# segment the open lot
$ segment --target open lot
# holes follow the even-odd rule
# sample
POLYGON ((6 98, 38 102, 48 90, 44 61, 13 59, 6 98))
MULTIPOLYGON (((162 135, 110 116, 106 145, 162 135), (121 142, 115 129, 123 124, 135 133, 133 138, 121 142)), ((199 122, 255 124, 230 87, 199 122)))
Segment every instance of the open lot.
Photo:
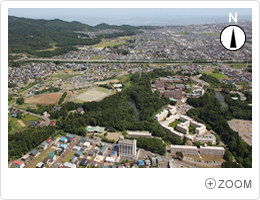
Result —
POLYGON ((104 84, 116 83, 120 81, 117 79, 113 79, 104 81, 95 82, 95 85, 104 84))
POLYGON ((77 99, 84 101, 96 101, 101 100, 107 96, 111 93, 111 90, 109 90, 101 88, 93 88, 93 89, 86 91, 86 92, 74 97, 70 100, 74 101, 73 100, 79 101, 77 99))
POLYGON ((224 75, 225 74, 213 73, 207 73, 205 74, 210 75, 218 79, 230 79, 230 78, 224 75))
POLYGON ((62 73, 58 73, 60 74, 55 74, 51 75, 51 77, 56 78, 62 79, 69 78, 76 76, 79 76, 83 74, 76 74, 62 73))
POLYGON ((56 150, 54 149, 56 148, 52 147, 50 148, 35 160, 32 164, 27 167, 30 168, 35 168, 38 163, 43 161, 45 157, 46 158, 49 154, 50 152, 56 150))
POLYGON ((207 32, 205 33, 199 33, 202 35, 211 36, 215 37, 219 37, 221 35, 219 33, 215 32, 207 32))
POLYGON ((93 47, 100 47, 102 48, 110 46, 110 47, 114 47, 116 45, 123 44, 127 44, 127 43, 124 39, 119 41, 115 40, 112 40, 108 41, 102 40, 99 44, 91 45, 93 47))
POLYGON ((70 161, 73 155, 74 156, 75 155, 75 151, 70 151, 67 155, 66 154, 62 160, 64 162, 70 162, 70 161))
POLYGON ((50 94, 46 94, 36 95, 32 96, 26 99, 25 98, 25 103, 37 104, 48 105, 53 104, 57 104, 59 100, 63 93, 48 93, 50 94))
POLYGON ((106 138, 117 141, 122 134, 121 132, 108 132, 107 136, 106 137, 106 138))
POLYGON ((242 139, 250 145, 252 145, 252 121, 246 120, 232 119, 234 120, 229 121, 228 123, 230 127, 231 128, 235 131, 239 132, 238 133, 242 138, 242 139))
MULTIPOLYGON (((236 69, 241 69, 247 66, 247 64, 245 63, 231 63, 233 64, 227 63, 229 64, 225 64, 228 65, 233 68, 236 69)), ((250 65, 249 63, 248 65, 250 65)))

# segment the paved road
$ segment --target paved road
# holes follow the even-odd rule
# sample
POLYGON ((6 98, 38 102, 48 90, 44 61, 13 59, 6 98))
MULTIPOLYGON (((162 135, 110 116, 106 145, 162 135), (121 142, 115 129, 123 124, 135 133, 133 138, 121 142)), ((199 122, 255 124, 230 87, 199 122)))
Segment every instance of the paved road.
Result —
POLYGON ((49 149, 52 147, 53 142, 51 142, 49 146, 36 157, 27 164, 26 164, 24 168, 28 168, 28 166, 29 166, 37 159, 49 149))
POLYGON ((80 137, 78 137, 74 143, 70 145, 68 149, 60 155, 60 157, 49 167, 52 168, 56 165, 55 164, 62 161, 63 157, 65 157, 65 155, 67 155, 77 143, 80 139, 80 137))
POLYGON ((15 103, 8 105, 8 108, 10 108, 17 102, 13 102, 15 103))
MULTIPOLYGON (((91 148, 83 158, 83 159, 87 159, 88 155, 90 151, 94 150, 94 149, 96 145, 97 144, 93 144, 92 148, 91 148)), ((78 162, 77 167, 78 168, 80 163, 81 162, 78 162)), ((89 164, 92 163, 91 161, 89 164)))
POLYGON ((37 117, 45 120, 45 123, 44 123, 47 127, 50 123, 50 119, 46 116, 42 116, 37 114, 35 114, 24 110, 18 109, 24 112, 25 113, 29 113, 29 114, 37 117))

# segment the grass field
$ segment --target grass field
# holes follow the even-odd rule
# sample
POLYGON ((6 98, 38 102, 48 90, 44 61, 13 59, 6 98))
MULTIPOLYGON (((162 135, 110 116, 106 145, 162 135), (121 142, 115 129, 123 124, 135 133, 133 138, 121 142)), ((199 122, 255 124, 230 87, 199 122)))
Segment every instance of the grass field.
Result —
POLYGON ((222 74, 216 73, 207 73, 205 74, 210 75, 218 79, 230 79, 230 78, 222 74))
POLYGON ((46 49, 40 50, 35 50, 39 52, 52 51, 58 48, 59 47, 52 46, 54 47, 46 49))
POLYGON ((209 32, 207 33, 199 33, 202 35, 211 36, 215 37, 219 37, 221 35, 219 33, 215 32, 209 32))
MULTIPOLYGON (((236 69, 241 69, 245 67, 246 67, 247 64, 245 63, 234 63, 230 64, 225 64, 228 65, 233 68, 236 69)), ((249 65, 249 64, 248 63, 248 65, 249 65)))
POLYGON ((110 46, 110 47, 114 47, 116 45, 122 44, 126 44, 128 43, 124 41, 124 42, 119 41, 121 42, 114 40, 109 41, 111 42, 105 41, 104 40, 102 41, 98 44, 92 45, 92 47, 98 47, 102 48, 110 46))
POLYGON ((37 108, 36 104, 26 103, 21 104, 23 105, 18 105, 17 103, 16 107, 20 109, 26 110, 26 108, 31 107, 29 108, 36 109, 37 108))
POLYGON ((71 151, 61 160, 64 162, 70 162, 70 161, 73 155, 74 156, 75 155, 75 151, 71 151))
POLYGON ((116 79, 117 79, 122 82, 124 83, 125 82, 129 80, 130 80, 131 74, 127 74, 125 75, 124 75, 116 77, 116 79))
POLYGON ((26 99, 25 98, 25 103, 36 104, 48 105, 53 104, 57 104, 63 93, 48 93, 50 94, 46 94, 36 95, 32 96, 26 99))
POLYGON ((30 168, 36 168, 36 166, 39 162, 43 162, 44 158, 46 158, 49 154, 50 152, 56 150, 54 149, 56 148, 52 147, 49 149, 35 160, 32 164, 27 167, 30 168))
POLYGON ((30 88, 38 84, 36 83, 31 83, 26 86, 21 90, 16 93, 21 93, 30 88))
POLYGON ((98 60, 102 58, 104 56, 96 56, 94 55, 90 57, 90 60, 98 60))
POLYGON ((21 125, 16 118, 12 118, 8 117, 8 123, 12 123, 11 124, 12 129, 7 131, 10 133, 13 133, 13 131, 17 130, 23 127, 21 125))
POLYGON ((169 124, 169 127, 172 127, 176 130, 177 125, 181 123, 181 121, 180 120, 176 120, 169 124))
POLYGON ((70 74, 64 73, 66 74, 57 74, 51 75, 51 77, 56 78, 62 79, 71 78, 72 77, 82 75, 80 74, 70 74))
POLYGON ((117 141, 122 134, 122 132, 108 132, 108 133, 106 137, 108 139, 117 141))
POLYGON ((73 100, 75 103, 83 103, 84 101, 80 99, 76 98, 73 100))
POLYGON ((39 120, 41 120, 42 122, 43 119, 30 115, 26 115, 25 118, 20 119, 23 121, 26 126, 28 126, 30 123, 35 122, 39 120))

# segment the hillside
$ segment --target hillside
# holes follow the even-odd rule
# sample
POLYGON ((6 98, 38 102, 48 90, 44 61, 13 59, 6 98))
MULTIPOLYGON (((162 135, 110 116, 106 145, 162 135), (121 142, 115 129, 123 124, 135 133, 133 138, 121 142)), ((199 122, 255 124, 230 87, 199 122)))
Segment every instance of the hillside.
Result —
MULTIPOLYGON (((66 22, 58 19, 50 20, 45 20, 41 19, 39 20, 24 18, 20 18, 12 16, 8 16, 8 41, 9 53, 26 53, 37 56, 42 57, 51 57, 55 55, 59 55, 67 52, 71 50, 76 50, 76 47, 72 45, 90 45, 99 43, 101 40, 101 38, 108 37, 108 38, 127 35, 133 35, 139 27, 136 27, 127 25, 117 26, 105 24, 100 24, 96 26, 91 26, 74 21, 72 22, 66 22), (116 29, 125 31, 119 34, 103 35, 94 39, 79 39, 78 36, 79 34, 73 31, 96 31, 104 29, 116 29), (54 49, 52 50, 44 51, 47 49, 54 49)), ((87 35, 84 35, 85 38, 87 35)))

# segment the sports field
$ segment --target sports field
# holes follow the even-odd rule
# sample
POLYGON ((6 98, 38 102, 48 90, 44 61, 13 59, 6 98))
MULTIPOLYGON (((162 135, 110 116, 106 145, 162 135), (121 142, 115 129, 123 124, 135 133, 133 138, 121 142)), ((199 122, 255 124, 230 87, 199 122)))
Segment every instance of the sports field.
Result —
POLYGON ((120 81, 117 79, 111 79, 109 80, 96 82, 94 83, 95 85, 104 84, 116 83, 120 81))
POLYGON ((54 104, 54 105, 58 103, 59 100, 63 93, 48 93, 50 94, 46 94, 36 95, 32 96, 26 99, 25 98, 25 103, 37 104, 46 105, 54 104))
POLYGON ((205 74, 210 75, 218 79, 230 79, 230 78, 222 74, 216 73, 207 73, 205 74))
POLYGON ((111 94, 111 90, 109 90, 102 88, 94 88, 92 89, 87 91, 79 95, 74 97, 71 99, 69 100, 73 101, 73 100, 77 102, 81 102, 78 100, 85 101, 97 101, 101 100, 110 94, 111 94))
POLYGON ((108 132, 106 138, 108 139, 117 141, 122 134, 122 132, 108 132))

